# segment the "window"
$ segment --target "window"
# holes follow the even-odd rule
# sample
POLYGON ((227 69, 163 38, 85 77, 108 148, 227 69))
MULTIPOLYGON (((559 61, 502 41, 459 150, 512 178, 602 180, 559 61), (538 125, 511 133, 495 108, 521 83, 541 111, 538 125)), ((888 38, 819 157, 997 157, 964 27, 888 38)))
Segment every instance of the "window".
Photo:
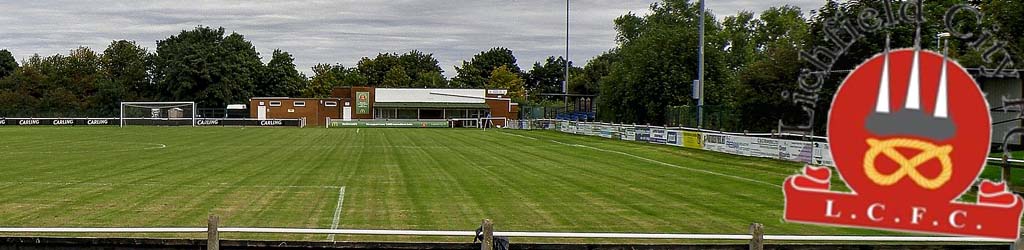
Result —
POLYGON ((306 105, 305 101, 294 101, 293 104, 293 106, 298 107, 305 107, 306 105))
POLYGON ((332 101, 326 101, 325 104, 325 106, 330 107, 336 107, 338 104, 338 102, 332 101))
POLYGON ((397 112, 397 119, 410 119, 408 120, 418 119, 418 110, 414 109, 399 109, 397 112))
POLYGON ((374 109, 375 111, 374 119, 396 119, 398 118, 396 109, 374 109))
POLYGON ((270 106, 275 107, 280 107, 281 105, 281 101, 270 101, 270 106))

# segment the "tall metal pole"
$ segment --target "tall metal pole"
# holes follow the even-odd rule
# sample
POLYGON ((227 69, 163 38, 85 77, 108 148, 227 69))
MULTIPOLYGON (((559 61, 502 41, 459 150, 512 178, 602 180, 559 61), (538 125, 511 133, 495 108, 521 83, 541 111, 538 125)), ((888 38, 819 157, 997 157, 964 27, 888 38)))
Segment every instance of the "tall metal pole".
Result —
POLYGON ((703 128, 703 123, 704 117, 703 112, 705 99, 704 90, 704 44, 704 31, 705 5, 704 0, 700 0, 699 27, 699 51, 698 80, 699 86, 698 93, 699 91, 698 108, 698 128, 703 128))
POLYGON ((569 81, 569 72, 570 66, 569 61, 570 31, 570 1, 566 0, 566 40, 565 63, 565 78, 563 82, 562 88, 563 94, 563 101, 567 112, 568 110, 568 93, 567 89, 569 81))

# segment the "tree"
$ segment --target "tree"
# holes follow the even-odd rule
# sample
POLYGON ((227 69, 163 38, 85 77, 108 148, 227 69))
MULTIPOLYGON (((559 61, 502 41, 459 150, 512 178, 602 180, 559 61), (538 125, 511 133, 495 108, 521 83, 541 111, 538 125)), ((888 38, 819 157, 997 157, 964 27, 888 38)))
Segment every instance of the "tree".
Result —
POLYGON ((11 75, 0 80, 0 116, 94 116, 101 115, 96 100, 97 91, 99 84, 104 78, 102 73, 100 55, 85 46, 74 50, 67 56, 59 54, 47 57, 36 55, 30 58, 11 75))
POLYGON ((640 36, 645 25, 646 19, 638 16, 633 13, 629 13, 614 20, 614 26, 617 32, 616 41, 621 45, 626 44, 640 36))
POLYGON ((444 79, 443 72, 438 61, 434 58, 432 54, 426 54, 416 50, 414 50, 399 56, 399 64, 411 80, 409 84, 402 87, 425 88, 438 88, 447 86, 447 80, 444 79))
MULTIPOLYGON (((694 104, 690 97, 692 80, 697 79, 697 29, 700 9, 689 1, 681 0, 666 0, 652 5, 650 14, 643 17, 636 16, 631 13, 616 20, 616 28, 619 32, 620 44, 618 51, 619 60, 612 64, 608 75, 601 79, 599 101, 600 117, 603 121, 661 124, 665 124, 668 119, 666 112, 670 106, 694 104)), ((705 59, 705 93, 708 97, 707 105, 723 105, 720 97, 730 95, 725 89, 732 73, 726 70, 722 51, 724 40, 718 38, 720 30, 715 18, 710 13, 705 19, 706 33, 708 38, 705 59)))
POLYGON ((385 75, 381 87, 392 88, 396 88, 405 87, 410 86, 413 80, 405 71, 404 67, 400 66, 395 66, 390 69, 385 75))
POLYGON ((571 80, 568 87, 570 93, 585 94, 598 94, 600 90, 600 81, 605 77, 609 75, 614 63, 619 60, 619 56, 617 50, 611 50, 600 55, 590 60, 580 73, 571 74, 571 80))
POLYGON ((370 86, 379 86, 406 88, 415 87, 442 87, 447 85, 447 82, 442 75, 443 71, 432 54, 427 54, 414 50, 401 55, 390 53, 382 53, 374 58, 364 58, 360 60, 356 68, 360 74, 366 77, 370 86), (393 71, 402 73, 404 76, 394 75, 393 71), (389 82, 385 83, 389 74, 392 74, 389 82))
POLYGON ((97 96, 100 84, 105 78, 102 71, 101 55, 86 47, 81 47, 71 51, 68 57, 56 57, 55 61, 57 70, 50 75, 51 79, 56 79, 59 85, 53 86, 48 95, 42 98, 42 108, 50 108, 50 114, 66 116, 82 115, 91 116, 103 114, 101 110, 105 103, 101 103, 97 96))
MULTIPOLYGON (((1024 36, 1020 36, 1024 33, 1024 3, 1017 0, 989 0, 982 3, 980 7, 985 13, 986 27, 1000 27, 995 32, 999 39, 1008 43, 1007 47, 1013 57, 1013 61, 1019 65, 1024 64, 1024 36)), ((1002 60, 1001 56, 994 56, 993 60, 1000 61, 1002 60)), ((989 68, 996 68, 999 64, 989 65, 989 68)), ((1014 65, 1018 68, 1022 67, 1014 65)))
POLYGON ((18 64, 16 60, 13 56, 11 52, 5 49, 0 51, 0 78, 4 78, 10 75, 14 74, 15 70, 18 68, 18 64))
MULTIPOLYGON (((545 63, 536 62, 531 70, 527 73, 526 82, 528 91, 535 94, 544 93, 562 93, 562 87, 565 77, 565 72, 566 60, 561 57, 554 58, 553 56, 546 59, 545 63)), ((577 67, 572 66, 572 62, 569 62, 571 73, 581 70, 577 67)))
POLYGON ((255 94, 257 96, 284 97, 292 97, 301 95, 303 89, 306 85, 306 77, 297 71, 292 55, 277 48, 273 53, 272 58, 265 67, 260 84, 258 84, 255 94))
POLYGON ((366 76, 362 75, 357 69, 353 68, 345 68, 339 64, 338 67, 334 72, 336 73, 336 77, 340 80, 335 86, 368 86, 369 81, 366 76))
POLYGON ((157 42, 154 76, 158 90, 167 94, 161 98, 168 101, 178 101, 187 100, 196 101, 200 107, 224 107, 226 104, 244 102, 253 95, 262 65, 259 54, 249 41, 246 41, 242 35, 234 33, 224 37, 224 28, 215 29, 208 27, 200 26, 190 31, 183 31, 179 34, 157 42))
POLYGON ((748 64, 755 57, 758 47, 756 39, 758 28, 761 24, 759 20, 755 18, 753 13, 748 11, 742 11, 736 15, 724 18, 722 36, 726 43, 727 65, 730 69, 737 70, 748 64))
POLYGON ((358 62, 356 68, 361 74, 367 78, 369 86, 377 86, 383 83, 386 74, 394 67, 399 65, 399 57, 397 54, 387 53, 380 53, 374 58, 364 57, 358 62))
POLYGON ((728 108, 737 112, 742 120, 742 126, 733 129, 757 131, 769 131, 777 128, 778 120, 784 118, 788 119, 787 124, 797 124, 796 118, 801 110, 799 106, 793 104, 782 95, 793 88, 804 65, 799 63, 791 63, 799 58, 799 52, 807 42, 808 26, 799 7, 787 6, 773 7, 763 11, 759 18, 748 21, 755 24, 750 45, 754 47, 755 54, 748 58, 746 63, 738 65, 737 86, 730 86, 734 94, 729 101, 734 104, 728 108))
POLYGON ((518 66, 512 51, 506 48, 497 47, 480 53, 476 55, 469 61, 464 61, 462 67, 456 67, 457 77, 453 78, 451 83, 454 87, 465 88, 479 88, 484 86, 492 71, 502 66, 506 66, 512 72, 518 75, 522 75, 522 71, 518 66))
POLYGON ((104 51, 100 59, 105 78, 100 83, 96 101, 101 114, 113 116, 119 113, 119 102, 130 101, 150 100, 155 95, 149 73, 152 66, 150 55, 147 50, 133 41, 120 40, 112 42, 104 51))
POLYGON ((305 97, 316 98, 322 98, 330 96, 330 93, 333 87, 343 84, 341 78, 345 69, 342 65, 318 64, 312 67, 313 76, 302 91, 302 95, 305 97))
POLYGON ((448 87, 448 80, 444 78, 444 76, 438 72, 419 72, 417 76, 413 82, 411 87, 416 88, 443 88, 448 87))
POLYGON ((35 116, 42 116, 39 112, 39 98, 45 95, 50 84, 47 84, 47 80, 44 74, 43 63, 44 59, 36 53, 24 62, 10 77, 0 78, 0 117, 35 116))
POLYGON ((508 96, 514 100, 512 101, 522 101, 525 96, 525 85, 523 79, 517 74, 513 72, 506 66, 501 66, 492 71, 486 85, 486 88, 491 89, 504 89, 508 91, 508 96))

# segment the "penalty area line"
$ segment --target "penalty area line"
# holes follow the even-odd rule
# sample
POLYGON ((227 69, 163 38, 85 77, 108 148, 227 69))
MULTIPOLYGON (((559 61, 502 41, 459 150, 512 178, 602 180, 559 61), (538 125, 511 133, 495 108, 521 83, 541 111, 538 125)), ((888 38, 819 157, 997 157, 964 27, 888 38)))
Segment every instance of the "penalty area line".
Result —
POLYGON ((648 158, 627 153, 618 151, 598 148, 579 144, 570 144, 552 140, 550 141, 567 146, 580 147, 605 152, 623 155, 643 160, 662 165, 686 170, 720 176, 730 178, 761 184, 768 185, 781 188, 781 185, 779 185, 762 181, 738 176, 720 173, 712 171, 700 169, 691 168, 668 163, 663 162, 648 158))
MULTIPOLYGON (((342 209, 344 201, 345 190, 345 186, 340 186, 338 194, 339 192, 336 208, 334 212, 332 223, 330 229, 334 230, 337 229, 340 223, 342 209)), ((335 234, 329 234, 326 239, 333 242, 335 238, 335 234)))
POLYGON ((534 140, 538 140, 537 138, 521 135, 514 134, 505 132, 497 132, 499 133, 507 135, 512 136, 523 138, 534 140))

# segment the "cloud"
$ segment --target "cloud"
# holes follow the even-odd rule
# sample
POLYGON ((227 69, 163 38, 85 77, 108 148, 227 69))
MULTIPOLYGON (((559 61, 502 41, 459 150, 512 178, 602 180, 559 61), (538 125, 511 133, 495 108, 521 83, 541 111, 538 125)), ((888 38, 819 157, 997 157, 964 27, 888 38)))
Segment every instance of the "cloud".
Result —
MULTIPOLYGON (((292 53, 300 70, 308 74, 316 63, 341 63, 351 68, 361 57, 372 57, 381 52, 403 53, 414 49, 434 54, 449 77, 455 76, 454 67, 481 51, 498 46, 513 49, 523 69, 550 56, 562 56, 565 52, 565 2, 545 0, 425 0, 255 1, 139 0, 131 1, 97 0, 40 0, 36 1, 0 1, 0 8, 5 14, 0 17, 0 48, 10 49, 20 60, 37 53, 41 55, 64 54, 82 45, 101 51, 113 40, 134 40, 153 51, 157 41, 199 25, 219 27, 245 35, 257 48, 266 61, 275 48, 292 53)), ((615 46, 613 19, 630 12, 644 14, 655 0, 624 1, 618 0, 572 1, 570 18, 571 42, 570 58, 580 65, 615 46)), ((776 4, 769 1, 728 0, 708 1, 708 7, 722 17, 743 10, 759 11, 776 4)), ((795 6, 816 7, 818 0, 793 0, 795 6)))
POLYGON ((775 1, 753 0, 729 0, 725 1, 713 0, 706 0, 706 7, 714 12, 714 13, 719 20, 727 16, 735 15, 741 11, 749 11, 758 13, 772 7, 787 5, 799 7, 807 18, 810 12, 823 6, 825 1, 819 0, 797 0, 775 1))

